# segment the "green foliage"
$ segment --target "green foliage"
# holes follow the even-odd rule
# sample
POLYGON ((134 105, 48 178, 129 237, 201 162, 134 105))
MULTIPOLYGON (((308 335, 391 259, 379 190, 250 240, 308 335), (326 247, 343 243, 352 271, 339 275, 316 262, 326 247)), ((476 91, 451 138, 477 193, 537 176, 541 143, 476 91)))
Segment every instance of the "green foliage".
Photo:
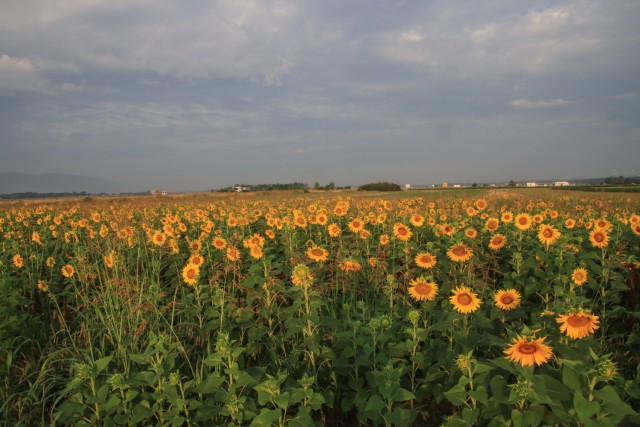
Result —
POLYGON ((378 182, 376 183, 371 183, 363 185, 358 187, 358 191, 402 191, 401 187, 397 184, 386 182, 378 182))

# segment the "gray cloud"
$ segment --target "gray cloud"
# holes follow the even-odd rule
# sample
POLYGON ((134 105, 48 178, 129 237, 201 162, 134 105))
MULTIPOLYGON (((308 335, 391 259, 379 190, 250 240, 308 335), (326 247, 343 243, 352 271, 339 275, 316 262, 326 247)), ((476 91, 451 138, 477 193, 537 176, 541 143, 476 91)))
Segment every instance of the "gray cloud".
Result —
POLYGON ((74 0, 59 2, 6 0, 0 24, 0 171, 82 173, 173 190, 212 188, 240 182, 333 181, 340 185, 383 179, 425 184, 434 182, 585 177, 621 173, 640 173, 631 159, 639 158, 640 114, 640 29, 640 3, 573 0, 522 3, 500 0, 479 3, 366 1, 293 2, 272 0, 220 1, 206 2, 74 0))

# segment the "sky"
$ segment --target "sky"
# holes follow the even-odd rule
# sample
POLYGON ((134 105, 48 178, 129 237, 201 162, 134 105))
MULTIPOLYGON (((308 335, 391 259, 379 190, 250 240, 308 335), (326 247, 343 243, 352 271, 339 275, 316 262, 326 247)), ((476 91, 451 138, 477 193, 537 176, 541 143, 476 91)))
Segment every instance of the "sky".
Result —
POLYGON ((169 191, 195 191, 245 184, 302 182, 351 186, 380 181, 426 185, 442 182, 488 182, 640 175, 640 0, 513 1, 509 0, 446 1, 426 0, 223 0, 3 0, 0 18, 0 172, 77 174, 112 180, 140 188, 163 188, 169 191))

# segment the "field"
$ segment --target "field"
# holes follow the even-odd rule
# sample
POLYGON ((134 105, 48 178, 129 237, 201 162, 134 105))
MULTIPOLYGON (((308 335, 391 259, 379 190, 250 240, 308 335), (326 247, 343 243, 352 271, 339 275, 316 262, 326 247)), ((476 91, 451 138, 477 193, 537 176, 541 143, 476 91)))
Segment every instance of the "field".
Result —
POLYGON ((6 301, 0 309, 0 418, 5 425, 130 425, 373 426, 448 425, 530 426, 549 425, 603 426, 640 424, 640 303, 640 194, 568 192, 561 190, 477 190, 463 191, 415 191, 368 194, 349 192, 239 194, 0 203, 0 291, 6 301))

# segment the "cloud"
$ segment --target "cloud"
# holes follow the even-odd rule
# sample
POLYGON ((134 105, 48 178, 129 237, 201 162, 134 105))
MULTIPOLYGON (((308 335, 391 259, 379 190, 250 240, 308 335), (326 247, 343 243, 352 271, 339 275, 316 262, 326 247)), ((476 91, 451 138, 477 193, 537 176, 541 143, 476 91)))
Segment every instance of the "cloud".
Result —
POLYGON ((559 98, 554 99, 535 101, 524 99, 518 99, 510 101, 509 104, 516 107, 521 108, 531 109, 552 107, 556 106, 560 106, 569 104, 572 102, 559 98))
POLYGON ((26 58, 13 58, 7 55, 0 55, 0 92, 30 91, 41 92, 50 92, 51 89, 47 83, 39 77, 36 69, 30 60, 26 58))

